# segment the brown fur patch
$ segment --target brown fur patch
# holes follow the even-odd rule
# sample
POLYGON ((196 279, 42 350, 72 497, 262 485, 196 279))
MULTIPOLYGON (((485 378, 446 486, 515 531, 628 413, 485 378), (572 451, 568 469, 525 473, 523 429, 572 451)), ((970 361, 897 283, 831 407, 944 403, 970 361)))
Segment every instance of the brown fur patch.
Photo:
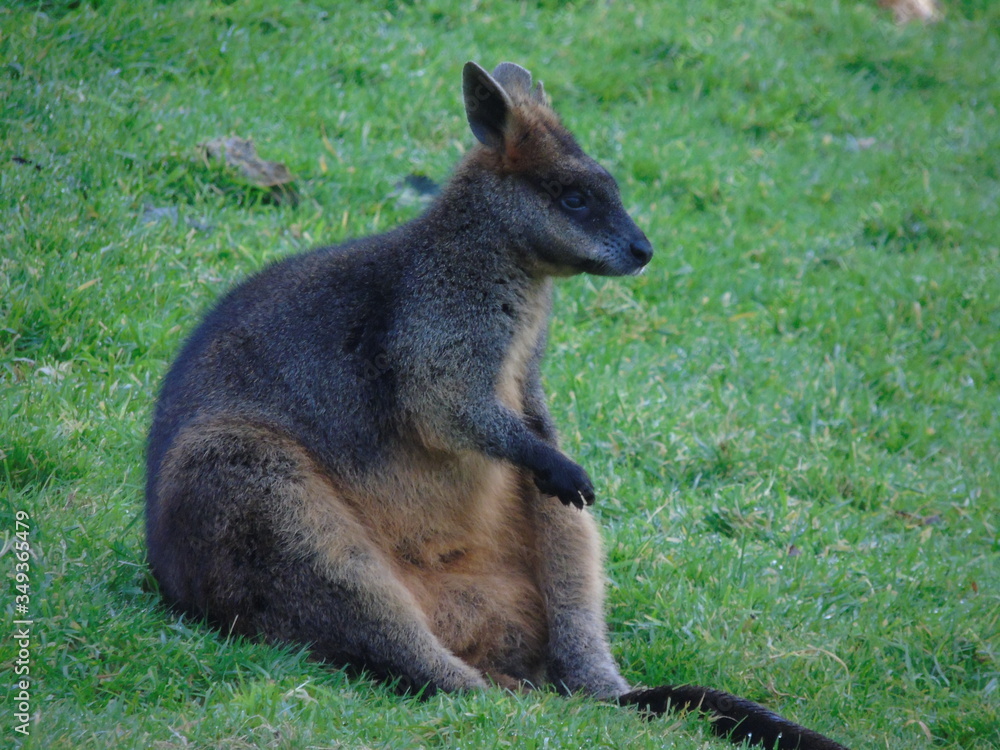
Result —
POLYGON ((541 680, 546 636, 546 616, 534 569, 534 539, 519 488, 518 470, 474 453, 445 461, 436 455, 415 451, 401 458, 379 476, 368 480, 363 487, 343 487, 335 493, 325 476, 311 478, 309 496, 299 523, 309 530, 308 545, 332 566, 344 566, 351 558, 351 545, 370 544, 387 565, 431 631, 452 653, 479 670, 541 680))
POLYGON ((547 311, 543 305, 537 303, 528 308, 526 318, 518 322, 518 326, 513 339, 508 348, 496 385, 497 397, 508 407, 519 414, 523 414, 524 408, 523 397, 528 375, 528 368, 547 325, 547 311))
POLYGON ((489 149, 479 149, 479 157, 487 169, 500 173, 520 173, 539 170, 549 165, 561 164, 567 168, 566 159, 582 156, 583 152, 573 137, 562 124, 554 110, 525 92, 509 92, 514 107, 509 114, 504 142, 505 146, 504 152, 495 152, 489 149))

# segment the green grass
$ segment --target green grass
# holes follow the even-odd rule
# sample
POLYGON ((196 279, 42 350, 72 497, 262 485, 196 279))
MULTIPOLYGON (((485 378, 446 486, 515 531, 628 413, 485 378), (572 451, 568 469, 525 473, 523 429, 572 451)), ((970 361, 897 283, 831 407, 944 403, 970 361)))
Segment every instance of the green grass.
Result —
MULTIPOLYGON (((1000 88, 1000 7, 985 1, 948 2, 943 24, 900 29, 868 2, 509 3, 468 10, 468 3, 136 2, 22 2, 0 8, 0 473, 5 612, 14 620, 15 512, 31 516, 32 726, 25 748, 561 747, 724 747, 693 718, 644 722, 626 711, 553 694, 444 696, 423 703, 307 661, 303 654, 229 640, 161 608, 145 566, 142 527, 143 440, 158 381, 199 314, 230 284, 285 253, 392 227, 419 210, 397 199, 394 186, 411 172, 442 180, 471 140, 461 108, 459 71, 466 60, 521 62, 534 71, 583 145, 619 178, 627 204, 658 250, 648 274, 636 280, 572 279, 560 285, 545 376, 566 449, 595 477, 608 557, 608 610, 614 650, 632 683, 700 681, 752 697, 855 748, 1000 748, 1000 88), (297 177, 298 202, 279 201, 199 158, 196 144, 230 134, 253 137, 263 157, 285 162, 297 177)), ((6 627, 0 646, 4 685, 13 685, 17 648, 6 627)), ((3 703, 2 737, 17 740, 11 699, 3 703)))

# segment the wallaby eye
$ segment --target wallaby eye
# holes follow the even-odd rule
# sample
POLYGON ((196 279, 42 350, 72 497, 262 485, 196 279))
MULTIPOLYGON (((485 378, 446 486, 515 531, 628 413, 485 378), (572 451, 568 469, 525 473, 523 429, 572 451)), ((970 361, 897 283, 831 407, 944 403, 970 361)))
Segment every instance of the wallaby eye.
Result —
POLYGON ((560 200, 561 206, 569 211, 579 211, 585 209, 587 205, 585 197, 579 191, 571 190, 565 193, 560 200))

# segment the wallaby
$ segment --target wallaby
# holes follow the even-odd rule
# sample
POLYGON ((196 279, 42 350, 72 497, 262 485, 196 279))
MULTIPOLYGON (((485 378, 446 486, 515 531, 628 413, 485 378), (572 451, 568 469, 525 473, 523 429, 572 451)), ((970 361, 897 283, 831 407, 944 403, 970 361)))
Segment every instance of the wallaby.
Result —
POLYGON ((388 679, 425 694, 500 686, 521 690, 545 684, 662 713, 668 702, 729 716, 727 704, 741 707, 755 739, 786 747, 827 749, 842 747, 770 714, 762 707, 712 690, 668 687, 631 692, 612 658, 605 631, 602 560, 596 524, 584 507, 595 500, 587 473, 561 451, 539 378, 554 278, 584 272, 606 276, 637 275, 652 258, 652 246, 622 206, 615 180, 583 152, 550 107, 542 86, 521 66, 503 62, 491 74, 470 61, 463 75, 465 110, 477 143, 424 214, 393 231, 284 259, 229 292, 195 329, 164 380, 148 442, 147 527, 150 564, 166 598, 184 612, 206 619, 226 632, 308 645, 318 658, 388 679))

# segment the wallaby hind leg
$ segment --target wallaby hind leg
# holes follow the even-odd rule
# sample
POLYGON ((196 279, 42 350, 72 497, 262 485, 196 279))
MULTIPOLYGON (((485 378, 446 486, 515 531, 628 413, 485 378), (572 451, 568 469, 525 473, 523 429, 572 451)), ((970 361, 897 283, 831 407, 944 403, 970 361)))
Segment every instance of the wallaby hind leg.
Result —
POLYGON ((309 643, 315 655, 337 664, 365 668, 378 676, 398 678, 408 687, 450 691, 486 686, 482 675, 447 650, 432 633, 412 594, 405 588, 329 479, 295 441, 266 426, 219 419, 189 427, 177 437, 164 462, 155 490, 156 506, 150 514, 150 558, 167 596, 183 609, 208 618, 225 630, 246 635, 260 634, 270 641, 309 643))
POLYGON ((552 497, 538 497, 535 504, 541 563, 539 573, 542 592, 546 602, 549 622, 549 680, 568 692, 585 692, 600 698, 614 698, 630 690, 627 682, 621 677, 609 648, 603 609, 603 567, 599 536, 592 516, 585 510, 568 510, 552 497))

